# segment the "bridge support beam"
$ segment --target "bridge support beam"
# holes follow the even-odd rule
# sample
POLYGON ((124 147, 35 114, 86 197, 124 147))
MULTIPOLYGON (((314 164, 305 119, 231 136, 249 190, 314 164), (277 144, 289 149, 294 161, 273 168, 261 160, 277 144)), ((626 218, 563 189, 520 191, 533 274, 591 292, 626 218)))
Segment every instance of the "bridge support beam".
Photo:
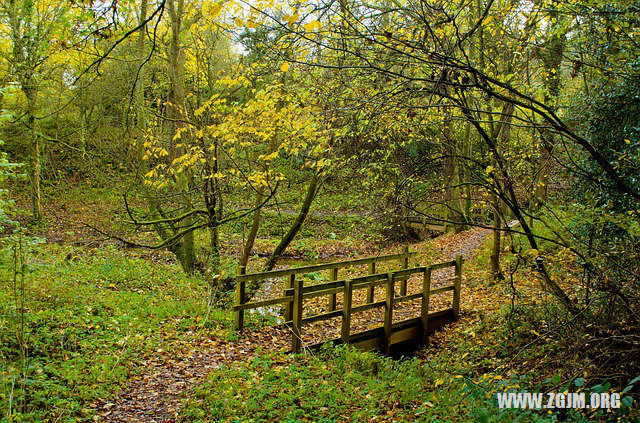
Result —
POLYGON ((302 340, 301 336, 302 330, 303 302, 303 278, 296 280, 292 278, 293 287, 294 291, 292 313, 292 352, 297 353, 301 352, 302 340))
POLYGON ((343 299, 343 310, 342 319, 341 336, 342 342, 346 344, 349 343, 351 316, 352 297, 353 289, 351 278, 350 279, 345 280, 343 299))
MULTIPOLYGON (((236 280, 235 303, 242 306, 246 301, 246 283, 244 280, 240 280, 238 276, 246 274, 246 266, 241 266, 238 273, 236 280)), ((235 326, 237 331, 242 332, 244 329, 244 310, 239 310, 235 312, 235 326)))
POLYGON ((421 345, 426 345, 428 333, 428 325, 429 305, 431 285, 431 269, 428 265, 424 270, 423 281, 422 295, 421 314, 422 334, 421 345))
POLYGON ((459 319, 460 308, 460 304, 461 284, 462 275, 463 255, 457 255, 455 262, 455 273, 454 282, 453 301, 452 306, 455 320, 459 319))
POLYGON ((393 320, 393 308, 394 290, 394 286, 395 278, 393 273, 388 273, 387 276, 386 290, 385 311, 384 324, 383 328, 384 334, 384 353, 390 354, 392 332, 393 320))

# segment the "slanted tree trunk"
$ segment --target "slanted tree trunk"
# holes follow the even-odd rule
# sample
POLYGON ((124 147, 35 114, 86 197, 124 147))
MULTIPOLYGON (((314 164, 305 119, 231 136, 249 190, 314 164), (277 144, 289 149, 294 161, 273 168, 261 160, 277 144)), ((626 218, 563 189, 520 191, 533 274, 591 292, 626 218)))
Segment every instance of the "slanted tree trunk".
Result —
POLYGON ((242 254, 239 264, 240 267, 246 267, 251 254, 260 225, 261 219, 261 208, 259 207, 262 201, 262 195, 258 192, 256 192, 256 196, 255 205, 256 209, 253 213, 252 218, 252 224, 247 238, 245 242, 244 248, 242 254))
POLYGON ((265 266, 265 271, 273 270, 278 260, 293 240, 303 225, 308 215, 311 206, 318 190, 318 172, 314 172, 307 190, 306 196, 303 203, 300 211, 296 219, 273 252, 269 258, 265 266))

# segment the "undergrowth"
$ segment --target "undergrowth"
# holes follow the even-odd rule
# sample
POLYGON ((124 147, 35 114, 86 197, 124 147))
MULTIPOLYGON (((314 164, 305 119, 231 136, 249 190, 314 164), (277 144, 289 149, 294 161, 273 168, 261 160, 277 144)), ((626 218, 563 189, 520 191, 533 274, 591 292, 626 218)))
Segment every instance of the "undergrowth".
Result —
POLYGON ((123 386, 130 374, 141 369, 136 366, 160 348, 169 349, 174 341, 189 332, 204 330, 223 337, 233 336, 232 315, 223 309, 206 309, 206 283, 165 266, 138 259, 129 258, 114 248, 106 248, 97 255, 85 255, 81 249, 51 245, 26 246, 24 265, 14 270, 13 248, 5 248, 0 265, 0 414, 10 421, 73 421, 92 416, 97 402, 111 396, 123 386), (14 275, 18 282, 24 274, 23 290, 14 286, 14 275))

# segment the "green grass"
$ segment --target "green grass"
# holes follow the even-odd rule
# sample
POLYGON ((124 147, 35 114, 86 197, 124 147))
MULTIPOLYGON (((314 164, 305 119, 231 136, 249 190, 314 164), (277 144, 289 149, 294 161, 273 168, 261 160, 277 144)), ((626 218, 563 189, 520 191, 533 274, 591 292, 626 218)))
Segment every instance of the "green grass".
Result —
POLYGON ((48 420, 71 421, 75 418, 90 417, 93 413, 91 405, 112 395, 125 383, 135 364, 160 348, 169 349, 173 341, 184 335, 187 331, 206 330, 221 336, 232 336, 232 313, 214 309, 203 329, 207 285, 197 278, 186 276, 174 266, 166 266, 127 257, 115 248, 107 248, 92 255, 75 248, 50 245, 32 247, 27 254, 24 297, 24 334, 20 335, 20 293, 13 290, 11 262, 8 252, 3 255, 0 270, 0 405, 0 416, 9 416, 12 421, 39 421, 48 420), (26 358, 20 356, 20 336, 24 339, 26 358))
POLYGON ((338 347, 325 349, 316 355, 300 355, 294 358, 284 355, 264 355, 245 363, 235 364, 215 372, 197 390, 183 414, 183 421, 270 421, 294 422, 313 417, 313 421, 330 422, 350 418, 357 421, 366 421, 380 414, 394 415, 402 419, 412 419, 428 410, 426 403, 431 398, 423 368, 414 360, 396 362, 374 354, 359 352, 351 348, 338 347))
POLYGON ((397 361, 374 353, 358 351, 351 347, 327 347, 318 353, 293 357, 282 355, 263 355, 248 362, 235 364, 216 371, 196 391, 194 396, 189 400, 181 418, 182 422, 208 422, 227 421, 232 422, 263 421, 295 422, 307 419, 320 422, 418 421, 431 422, 454 421, 556 421, 553 417, 533 412, 518 412, 498 410, 492 397, 487 398, 486 394, 493 385, 506 386, 510 381, 475 383, 443 368, 414 359, 397 361), (444 374, 448 378, 445 384, 441 379, 444 374))

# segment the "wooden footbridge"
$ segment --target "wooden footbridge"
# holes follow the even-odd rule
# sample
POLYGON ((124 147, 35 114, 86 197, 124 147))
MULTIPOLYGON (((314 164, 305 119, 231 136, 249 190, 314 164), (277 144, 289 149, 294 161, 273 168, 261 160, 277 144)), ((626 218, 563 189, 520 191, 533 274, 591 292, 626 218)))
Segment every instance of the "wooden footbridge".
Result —
POLYGON ((416 254, 406 247, 402 253, 395 254, 257 273, 246 274, 244 267, 236 277, 236 300, 234 306, 236 328, 241 332, 244 328, 244 314, 246 310, 284 304, 284 324, 291 328, 291 351, 298 352, 302 349, 302 335, 304 325, 334 318, 341 317, 341 334, 339 338, 325 340, 307 347, 315 348, 327 342, 352 344, 361 349, 390 352, 392 345, 408 342, 424 344, 428 335, 440 329, 446 324, 457 320, 459 315, 462 266, 462 256, 458 255, 455 260, 424 266, 409 267, 409 259, 416 254), (248 302, 245 294, 246 284, 250 282, 287 277, 287 283, 282 296, 261 301, 248 302), (380 308, 384 309, 383 326, 351 334, 351 323, 353 314, 380 308), (402 302, 421 300, 419 317, 393 322, 394 307, 402 302), (455 269, 453 283, 432 289, 431 283, 433 271, 450 267, 455 269), (433 296, 453 291, 452 307, 429 314, 429 303, 433 296), (304 313, 305 301, 326 296, 326 306, 322 312, 308 315, 304 313), (359 267, 368 265, 368 275, 339 279, 340 269, 359 267), (330 281, 305 285, 303 275, 328 270, 330 281), (407 281, 413 275, 422 275, 422 285, 418 292, 407 292, 407 281), (358 290, 366 290, 366 303, 354 305, 353 293, 358 290), (377 265, 384 262, 393 266, 397 262, 397 268, 383 273, 376 273, 377 265), (384 300, 375 301, 375 290, 382 287, 385 292, 384 300), (340 308, 337 300, 340 293, 342 297, 340 308))

